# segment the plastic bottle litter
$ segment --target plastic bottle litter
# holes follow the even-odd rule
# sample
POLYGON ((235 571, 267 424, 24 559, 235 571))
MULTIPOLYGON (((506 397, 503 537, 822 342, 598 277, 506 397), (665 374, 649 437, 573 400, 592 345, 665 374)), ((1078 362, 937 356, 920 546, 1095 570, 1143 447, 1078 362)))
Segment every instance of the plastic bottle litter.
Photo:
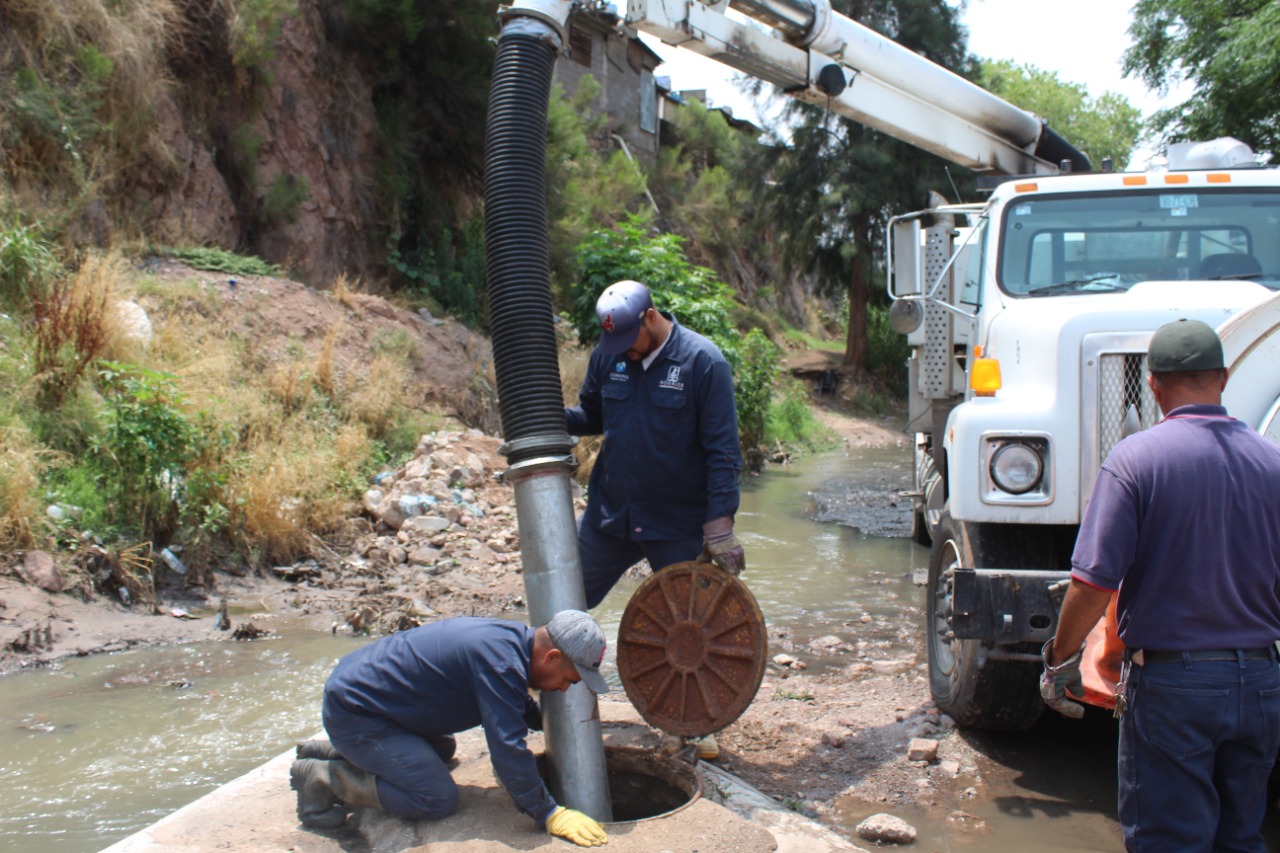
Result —
POLYGON ((168 548, 164 548, 158 553, 169 568, 176 573, 180 575, 185 575, 188 569, 175 553, 168 548))

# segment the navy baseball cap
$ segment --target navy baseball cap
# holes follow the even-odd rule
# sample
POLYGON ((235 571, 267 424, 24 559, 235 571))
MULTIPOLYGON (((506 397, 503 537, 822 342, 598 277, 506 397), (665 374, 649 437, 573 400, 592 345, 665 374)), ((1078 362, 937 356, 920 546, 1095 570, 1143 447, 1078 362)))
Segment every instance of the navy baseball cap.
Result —
POLYGON ((603 354, 611 356, 623 353, 630 349, 638 338, 644 315, 653 305, 649 290, 645 285, 635 281, 623 280, 610 285, 600 296, 596 305, 596 312, 603 331, 598 347, 603 354))
POLYGON ((1181 319, 1160 327, 1152 336, 1148 350, 1148 368, 1151 373, 1187 372, 1222 369, 1225 365, 1223 348, 1220 338, 1212 327, 1199 320, 1181 319))

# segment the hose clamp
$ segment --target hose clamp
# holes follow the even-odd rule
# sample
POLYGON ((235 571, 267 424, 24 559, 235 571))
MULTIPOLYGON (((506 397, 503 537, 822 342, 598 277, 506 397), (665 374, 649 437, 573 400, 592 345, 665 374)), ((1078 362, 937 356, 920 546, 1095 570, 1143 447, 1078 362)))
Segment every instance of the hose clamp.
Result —
POLYGON ((555 51, 559 52, 567 42, 565 25, 576 4, 570 0, 521 0, 517 5, 500 7, 498 15, 501 26, 500 39, 508 35, 525 35, 541 39, 549 43, 555 51))

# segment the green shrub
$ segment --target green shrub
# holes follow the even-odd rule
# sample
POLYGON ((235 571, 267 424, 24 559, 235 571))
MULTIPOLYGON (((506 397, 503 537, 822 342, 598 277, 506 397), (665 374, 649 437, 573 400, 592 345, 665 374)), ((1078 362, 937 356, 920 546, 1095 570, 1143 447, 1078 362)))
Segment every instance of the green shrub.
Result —
POLYGON ((766 433, 766 425, 774 381, 778 373, 780 352, 777 346, 767 339, 759 329, 752 329, 742 341, 740 350, 736 352, 734 362, 735 398, 738 415, 740 440, 744 447, 756 447, 764 441, 766 433))
POLYGON ((256 257, 239 255, 217 247, 158 247, 157 253, 181 261, 194 269, 227 273, 232 275, 249 276, 281 276, 285 273, 280 267, 267 263, 256 257))
POLYGON ((893 329, 889 319, 889 310, 887 306, 870 304, 866 323, 867 335, 866 370, 896 396, 905 397, 907 390, 907 371, 905 366, 910 354, 905 336, 893 329))
POLYGON ((0 230, 0 298, 10 305, 25 307, 32 299, 43 295, 47 284, 58 274, 59 266, 50 243, 46 239, 39 225, 25 225, 19 222, 0 230))
POLYGON ((167 537, 177 528, 179 500, 188 462, 194 456, 196 432, 182 409, 184 398, 172 375, 132 365, 104 361, 100 363, 99 378, 105 401, 105 428, 94 447, 105 490, 111 498, 112 521, 137 529, 149 537, 167 537))
POLYGON ((600 330, 594 306, 602 291, 616 281, 626 279, 637 280, 649 286, 658 307, 674 314, 681 323, 717 342, 734 341, 738 335, 731 322, 732 291, 717 279, 712 270, 689 263, 683 251, 683 238, 673 234, 651 235, 643 217, 632 216, 611 229, 592 231, 579 246, 577 252, 579 277, 570 290, 572 302, 567 315, 577 331, 579 344, 591 347, 599 338, 600 330))
POLYGON ((283 172, 278 174, 268 190, 263 202, 263 213, 268 222, 293 224, 297 221, 299 208, 309 195, 309 188, 305 176, 283 172))
POLYGON ((765 432, 765 442, 771 445, 779 443, 785 446, 800 446, 812 450, 823 449, 834 445, 834 435, 814 417, 808 388, 804 382, 790 378, 783 384, 770 403, 765 432))

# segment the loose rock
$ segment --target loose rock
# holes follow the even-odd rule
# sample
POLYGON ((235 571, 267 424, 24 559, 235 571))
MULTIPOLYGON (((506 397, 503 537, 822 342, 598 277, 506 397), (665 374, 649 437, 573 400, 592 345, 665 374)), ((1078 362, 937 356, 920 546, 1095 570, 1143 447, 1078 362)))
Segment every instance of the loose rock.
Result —
POLYGON ((867 818, 857 826, 856 831, 859 837, 870 841, 900 844, 908 844, 914 842, 917 836, 917 832, 915 828, 903 820, 887 813, 878 813, 867 818))
POLYGON ((908 748, 908 761, 920 761, 931 762, 936 760, 939 743, 936 739, 915 738, 910 741, 908 748))

